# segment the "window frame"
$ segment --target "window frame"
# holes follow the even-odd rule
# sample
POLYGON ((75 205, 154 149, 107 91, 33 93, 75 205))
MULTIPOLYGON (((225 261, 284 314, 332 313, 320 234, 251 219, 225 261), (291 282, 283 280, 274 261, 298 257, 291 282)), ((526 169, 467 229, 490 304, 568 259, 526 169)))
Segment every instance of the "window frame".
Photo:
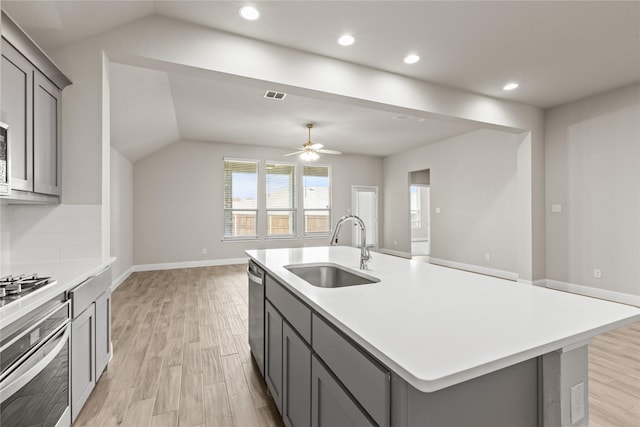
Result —
POLYGON ((301 193, 302 209, 300 209, 302 213, 302 232, 303 238, 309 239, 316 238, 329 237, 332 232, 332 216, 333 218, 332 209, 333 205, 332 198, 332 183, 333 179, 332 174, 332 165, 328 164, 311 164, 307 163, 302 165, 300 179, 301 183, 300 188, 301 193), (327 175, 329 182, 328 198, 329 206, 328 208, 306 208, 304 205, 304 193, 305 189, 304 176, 305 178, 304 169, 306 166, 313 167, 327 167, 327 175), (329 222, 327 231, 317 232, 306 232, 306 211, 327 211, 329 214, 329 222))
POLYGON ((264 205, 265 240, 293 239, 298 238, 298 194, 298 163, 292 162, 285 162, 265 160, 264 163, 264 205), (292 193, 293 201, 293 208, 278 208, 270 209, 268 206, 268 165, 287 166, 293 166, 293 189, 292 193), (269 212, 290 212, 293 219, 293 234, 279 234, 269 235, 269 212))
POLYGON ((252 159, 228 157, 223 157, 222 179, 223 185, 223 204, 223 241, 242 241, 259 240, 259 232, 260 202, 260 172, 261 174, 260 160, 252 159), (255 164, 256 168, 256 209, 242 209, 226 208, 226 162, 249 163, 255 164), (255 212, 255 234, 251 235, 226 235, 226 225, 227 212, 255 212))

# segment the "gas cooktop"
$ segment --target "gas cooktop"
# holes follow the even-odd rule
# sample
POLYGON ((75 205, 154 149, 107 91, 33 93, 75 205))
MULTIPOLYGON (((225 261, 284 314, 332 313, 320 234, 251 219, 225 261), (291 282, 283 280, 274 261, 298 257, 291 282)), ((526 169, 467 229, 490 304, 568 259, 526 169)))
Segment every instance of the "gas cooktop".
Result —
POLYGON ((0 307, 4 306, 25 296, 44 286, 51 284, 56 281, 49 277, 40 277, 36 274, 22 275, 12 276, 8 276, 0 278, 0 307))

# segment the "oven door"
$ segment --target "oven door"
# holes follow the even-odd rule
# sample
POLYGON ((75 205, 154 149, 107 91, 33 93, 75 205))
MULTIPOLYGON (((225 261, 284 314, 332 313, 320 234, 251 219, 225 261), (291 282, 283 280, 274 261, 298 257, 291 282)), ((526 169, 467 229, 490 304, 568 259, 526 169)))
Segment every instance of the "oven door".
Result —
POLYGON ((70 327, 68 322, 1 381, 0 386, 0 418, 5 426, 22 427, 38 425, 44 427, 57 427, 70 426, 71 422, 69 399, 69 375, 70 327))

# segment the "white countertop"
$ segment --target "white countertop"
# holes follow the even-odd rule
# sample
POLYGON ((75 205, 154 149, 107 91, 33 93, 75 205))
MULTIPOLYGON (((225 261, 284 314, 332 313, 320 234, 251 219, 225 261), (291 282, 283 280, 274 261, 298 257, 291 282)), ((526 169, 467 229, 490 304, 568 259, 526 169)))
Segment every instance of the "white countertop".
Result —
POLYGON ((380 279, 380 283, 331 289, 314 287, 282 267, 290 264, 332 262, 358 271, 360 250, 348 247, 307 248, 250 250, 246 253, 287 286, 291 291, 340 328, 349 336, 415 388, 425 392, 432 392, 562 348, 580 344, 597 335, 633 322, 640 320, 640 309, 634 307, 439 266, 375 253, 366 273, 380 279))
POLYGON ((105 260, 98 258, 90 258, 61 261, 57 262, 12 264, 3 269, 3 275, 36 273, 42 277, 50 276, 58 282, 45 286, 7 305, 0 308, 0 325, 4 326, 9 324, 53 297, 74 287, 91 276, 99 272, 115 261, 115 257, 105 260))

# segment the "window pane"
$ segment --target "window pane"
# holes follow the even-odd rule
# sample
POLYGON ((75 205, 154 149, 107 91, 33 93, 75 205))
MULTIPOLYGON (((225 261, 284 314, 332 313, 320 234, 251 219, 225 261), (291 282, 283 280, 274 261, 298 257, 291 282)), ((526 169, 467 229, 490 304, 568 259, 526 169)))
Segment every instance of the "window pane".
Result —
POLYGON ((330 209, 330 189, 329 168, 325 166, 304 166, 303 172, 304 198, 303 202, 305 209, 330 209))
POLYGON ((285 235, 291 235, 295 234, 295 211, 267 211, 268 228, 267 226, 268 236, 285 235))
POLYGON ((256 222, 257 212, 255 211, 241 211, 225 210, 225 236, 228 237, 251 236, 256 236, 257 234, 256 222))
POLYGON ((225 184, 224 192, 225 202, 224 207, 227 209, 257 209, 257 162, 225 160, 225 184))
POLYGON ((267 209, 293 209, 295 202, 295 166, 289 165, 266 164, 266 176, 267 196, 266 203, 267 209))
POLYGON ((305 211, 304 217, 305 223, 305 233, 326 233, 330 232, 330 211, 326 210, 322 211, 305 211))

